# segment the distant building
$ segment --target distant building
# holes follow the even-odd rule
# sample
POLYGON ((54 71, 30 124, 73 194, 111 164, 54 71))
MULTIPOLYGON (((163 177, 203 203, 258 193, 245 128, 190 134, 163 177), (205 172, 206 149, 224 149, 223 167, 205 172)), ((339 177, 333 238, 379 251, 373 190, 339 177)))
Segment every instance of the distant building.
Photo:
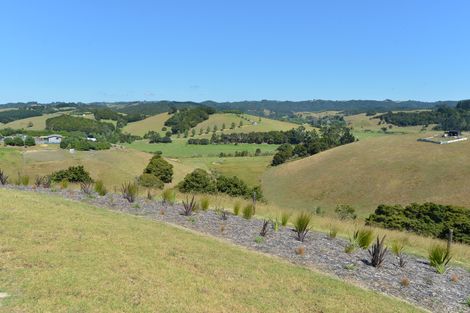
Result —
POLYGON ((60 144, 63 138, 63 136, 56 134, 51 134, 53 135, 41 136, 37 138, 36 139, 36 144, 60 144))
POLYGON ((98 141, 97 140, 97 139, 91 135, 88 135, 86 139, 86 140, 94 142, 98 141))
POLYGON ((443 137, 459 137, 461 133, 459 132, 461 131, 455 130, 451 130, 444 132, 444 133, 443 137))

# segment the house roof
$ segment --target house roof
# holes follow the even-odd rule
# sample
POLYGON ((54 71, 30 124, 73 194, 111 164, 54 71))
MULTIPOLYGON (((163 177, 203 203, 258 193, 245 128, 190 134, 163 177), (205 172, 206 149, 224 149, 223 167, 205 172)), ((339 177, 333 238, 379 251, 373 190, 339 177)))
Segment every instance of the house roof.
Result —
POLYGON ((56 134, 52 134, 50 135, 44 136, 40 136, 41 139, 47 139, 52 137, 56 137, 63 138, 63 136, 61 135, 56 134))

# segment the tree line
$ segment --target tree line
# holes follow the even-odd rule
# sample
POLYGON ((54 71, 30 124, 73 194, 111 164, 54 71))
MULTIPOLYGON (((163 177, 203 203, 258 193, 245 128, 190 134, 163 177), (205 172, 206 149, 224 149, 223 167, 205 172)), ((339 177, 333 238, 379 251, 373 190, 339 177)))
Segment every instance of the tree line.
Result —
MULTIPOLYGON (((199 107, 183 108, 177 111, 165 122, 165 126, 171 127, 172 134, 181 134, 186 132, 200 123, 208 119, 210 115, 215 113, 215 109, 205 106, 197 106, 199 107)), ((174 110, 169 112, 171 113, 175 111, 174 110)))

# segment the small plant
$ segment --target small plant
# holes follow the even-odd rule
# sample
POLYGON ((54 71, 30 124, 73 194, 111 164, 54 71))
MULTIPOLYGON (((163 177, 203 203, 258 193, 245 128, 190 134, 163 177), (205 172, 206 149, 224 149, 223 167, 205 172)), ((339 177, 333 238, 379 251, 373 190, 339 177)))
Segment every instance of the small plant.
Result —
POLYGON ((223 208, 216 208, 215 212, 219 215, 222 220, 227 220, 228 218, 227 211, 223 208))
POLYGON ((39 188, 40 187, 42 186, 42 181, 43 177, 41 176, 36 176, 35 179, 34 186, 39 188))
POLYGON ((81 191, 87 195, 91 195, 93 189, 93 185, 92 183, 87 181, 88 182, 82 182, 80 183, 80 187, 81 191))
POLYGON ((200 202, 200 207, 203 211, 207 211, 209 208, 210 201, 208 197, 203 197, 200 202))
POLYGON ((443 246, 444 245, 434 244, 429 250, 428 258, 431 266, 434 267, 437 273, 442 274, 446 272, 448 263, 449 263, 452 258, 450 251, 447 247, 443 246))
POLYGON ((296 219, 294 223, 294 229, 297 234, 297 239, 302 242, 303 242, 306 236, 310 229, 311 215, 305 212, 302 212, 304 213, 299 214, 296 219))
POLYGON ((249 204, 245 206, 242 213, 244 218, 247 219, 251 219, 253 217, 254 213, 254 209, 252 204, 249 204))
POLYGON ((330 226, 329 233, 328 232, 328 237, 331 239, 333 239, 337 237, 338 229, 336 226, 330 226))
POLYGON ((147 199, 148 200, 153 200, 153 196, 151 191, 149 188, 147 191, 147 197, 146 195, 147 199))
POLYGON ((60 188, 63 189, 67 189, 69 184, 69 183, 67 179, 64 179, 60 181, 60 188))
POLYGON ((349 263, 351 264, 344 265, 344 268, 350 271, 352 271, 356 269, 356 265, 353 263, 349 263))
POLYGON ((234 204, 233 209, 233 214, 237 216, 238 215, 239 215, 241 207, 241 203, 238 201, 234 204))
POLYGON ((404 252, 406 246, 406 242, 403 240, 396 240, 392 242, 391 246, 391 250, 393 254, 397 257, 399 266, 401 267, 405 267, 406 263, 404 252))
POLYGON ((363 228, 363 229, 358 230, 354 233, 353 238, 354 242, 358 245, 357 246, 363 249, 368 249, 371 244, 373 240, 373 236, 374 236, 372 229, 363 228))
POLYGON ((265 237, 267 234, 268 230, 269 220, 263 220, 262 228, 259 234, 260 236, 265 237))
POLYGON ((102 196, 106 195, 108 191, 107 190, 102 180, 97 180, 95 183, 94 188, 95 192, 99 194, 98 195, 102 196))
POLYGON ((175 203, 176 195, 175 191, 171 189, 165 189, 162 193, 161 198, 162 196, 162 201, 165 203, 172 205, 175 203))
POLYGON ((126 182, 122 184, 121 189, 121 193, 123 197, 131 203, 133 203, 136 199, 138 195, 139 189, 138 184, 135 182, 126 182))
POLYGON ((405 276, 401 278, 400 282, 401 286, 406 287, 408 287, 410 284, 410 280, 405 276))
POLYGON ((182 214, 186 216, 191 216, 194 211, 195 211, 196 207, 196 203, 194 195, 193 195, 190 201, 188 197, 187 196, 185 201, 184 199, 182 203, 183 205, 183 212, 182 214))
POLYGON ((371 261, 370 262, 372 266, 377 267, 381 267, 381 266, 385 259, 385 255, 386 255, 388 248, 384 245, 385 237, 384 235, 381 240, 380 240, 378 236, 377 235, 376 243, 372 245, 371 249, 368 250, 369 253, 371 257, 371 261))
POLYGON ((344 250, 346 254, 347 253, 350 254, 354 252, 357 248, 353 243, 348 243, 350 244, 346 245, 344 250))
POLYGON ((281 224, 284 228, 286 226, 290 218, 290 214, 286 212, 283 212, 281 215, 281 224))
POLYGON ((220 231, 222 234, 225 230, 225 225, 221 225, 220 227, 220 231))
POLYGON ((451 282, 457 283, 459 280, 459 279, 458 275, 454 274, 452 274, 450 278, 451 282))
POLYGON ((276 219, 272 219, 270 220, 272 227, 273 231, 276 232, 279 230, 280 222, 277 217, 276 219))
POLYGON ((17 180, 15 181, 15 185, 21 185, 25 186, 29 185, 29 176, 25 175, 20 175, 22 174, 18 173, 17 180))
POLYGON ((259 244, 263 243, 264 239, 262 236, 257 236, 255 239, 255 243, 259 244))
POLYGON ((470 308, 470 296, 465 300, 464 300, 463 304, 470 308))
POLYGON ((296 247, 295 252, 298 256, 299 255, 303 256, 305 253, 305 247, 303 246, 301 246, 297 248, 296 247))
POLYGON ((8 184, 8 177, 3 170, 0 169, 0 183, 1 185, 5 185, 8 184))

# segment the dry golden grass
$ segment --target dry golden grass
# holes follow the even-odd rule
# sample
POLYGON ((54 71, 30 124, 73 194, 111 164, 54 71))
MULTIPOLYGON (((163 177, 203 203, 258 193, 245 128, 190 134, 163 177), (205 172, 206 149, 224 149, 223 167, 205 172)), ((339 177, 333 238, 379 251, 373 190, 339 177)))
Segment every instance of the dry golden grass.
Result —
POLYGON ((65 114, 62 112, 58 112, 60 113, 47 114, 40 116, 32 117, 18 120, 8 123, 0 125, 0 128, 27 129, 28 130, 44 130, 46 126, 46 120, 53 117, 59 116, 65 114), (33 127, 28 127, 29 122, 33 123, 33 127))
POLYGON ((166 120, 171 116, 167 113, 163 113, 156 115, 152 116, 140 121, 129 123, 123 128, 123 132, 129 133, 134 135, 143 136, 149 131, 153 131, 158 132, 161 134, 165 133, 162 129, 166 120))

